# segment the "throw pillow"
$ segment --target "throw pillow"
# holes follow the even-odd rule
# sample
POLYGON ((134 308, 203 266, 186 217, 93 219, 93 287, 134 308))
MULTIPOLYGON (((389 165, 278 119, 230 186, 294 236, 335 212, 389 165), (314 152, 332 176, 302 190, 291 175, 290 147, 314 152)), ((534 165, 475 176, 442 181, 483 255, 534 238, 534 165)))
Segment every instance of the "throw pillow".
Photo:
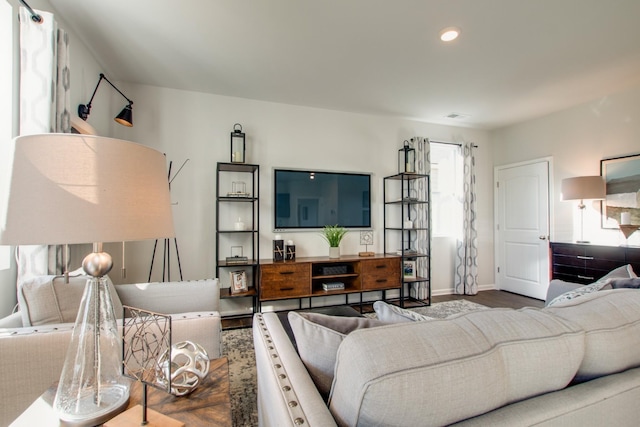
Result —
MULTIPOLYGON (((23 283, 18 294, 20 309, 23 315, 23 326, 35 326, 48 324, 67 323, 75 322, 87 281, 87 276, 69 277, 69 283, 65 283, 64 276, 36 276, 23 283)), ((122 318, 122 306, 111 280, 107 276, 107 281, 116 318, 122 318)))
POLYGON ((609 283, 610 283, 613 289, 627 288, 638 289, 640 288, 640 278, 616 279, 610 279, 609 283))
POLYGON ((372 304, 378 320, 388 323, 394 323, 407 322, 433 320, 432 317, 427 316, 381 301, 377 301, 372 304))
POLYGON ((334 370, 338 348, 345 337, 351 332, 358 329, 375 327, 384 325, 387 323, 373 319, 358 317, 349 317, 333 316, 317 313, 289 312, 288 317, 297 345, 299 355, 320 393, 326 398, 330 391, 333 380, 334 370))
POLYGON ((612 279, 621 278, 633 278, 637 277, 632 268, 631 265, 624 265, 613 270, 593 283, 565 293, 560 295, 552 300, 546 307, 550 307, 556 304, 574 299, 587 294, 601 290, 610 286, 609 283, 612 279))

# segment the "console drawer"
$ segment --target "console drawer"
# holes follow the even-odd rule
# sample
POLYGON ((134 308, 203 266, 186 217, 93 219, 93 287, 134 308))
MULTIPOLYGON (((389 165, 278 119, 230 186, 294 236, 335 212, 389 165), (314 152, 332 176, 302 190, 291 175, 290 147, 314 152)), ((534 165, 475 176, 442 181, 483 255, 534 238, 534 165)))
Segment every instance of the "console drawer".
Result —
POLYGON ((381 289, 395 288, 400 287, 400 258, 389 258, 385 259, 379 259, 365 260, 361 261, 362 287, 363 290, 381 289))
POLYGON ((269 264, 260 266, 260 300, 294 298, 308 296, 310 292, 311 264, 307 263, 303 263, 285 264, 269 264))

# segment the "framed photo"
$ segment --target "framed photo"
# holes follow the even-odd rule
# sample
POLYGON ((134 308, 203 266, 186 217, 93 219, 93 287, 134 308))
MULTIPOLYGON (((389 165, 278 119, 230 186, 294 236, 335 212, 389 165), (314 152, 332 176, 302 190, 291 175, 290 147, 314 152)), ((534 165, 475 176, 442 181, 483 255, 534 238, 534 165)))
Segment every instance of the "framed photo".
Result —
POLYGON ((230 286, 232 294, 236 293, 247 292, 248 289, 246 272, 243 270, 239 270, 230 272, 231 286, 230 286))
POLYGON ((630 213, 630 221, 631 225, 640 225, 640 154, 633 155, 601 160, 600 165, 601 173, 606 185, 606 199, 601 202, 602 206, 602 228, 610 228, 617 229, 621 221, 621 213, 630 213))
POLYGON ((406 279, 414 279, 417 277, 416 272, 416 261, 408 260, 404 260, 403 263, 403 277, 406 279))

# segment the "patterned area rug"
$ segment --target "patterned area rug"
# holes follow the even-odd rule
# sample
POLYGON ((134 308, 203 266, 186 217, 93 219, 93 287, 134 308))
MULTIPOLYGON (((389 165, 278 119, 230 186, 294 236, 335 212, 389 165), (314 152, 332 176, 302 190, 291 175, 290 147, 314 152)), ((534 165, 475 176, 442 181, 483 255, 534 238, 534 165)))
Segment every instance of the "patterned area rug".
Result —
MULTIPOLYGON (((224 330, 222 335, 223 343, 223 354, 227 356, 229 360, 231 403, 233 427, 251 427, 258 426, 256 384, 256 372, 252 332, 251 328, 224 330)), ((450 315, 487 308, 485 306, 462 299, 434 304, 432 306, 412 308, 412 310, 431 317, 444 318, 450 315)))
POLYGON ((424 315, 436 318, 445 318, 453 314, 465 313, 466 312, 485 309, 489 307, 463 299, 455 300, 434 304, 430 306, 412 308, 411 310, 424 315))

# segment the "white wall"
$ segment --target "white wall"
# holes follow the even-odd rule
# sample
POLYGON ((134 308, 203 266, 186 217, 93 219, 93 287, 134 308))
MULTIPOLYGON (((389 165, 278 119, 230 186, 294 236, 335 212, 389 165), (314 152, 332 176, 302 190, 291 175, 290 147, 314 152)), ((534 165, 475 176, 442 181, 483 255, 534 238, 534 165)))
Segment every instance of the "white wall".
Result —
MULTIPOLYGON (((636 88, 537 119, 492 132, 491 139, 494 145, 493 155, 495 165, 503 165, 552 155, 554 162, 552 193, 554 209, 552 213, 553 228, 552 241, 574 241, 580 238, 580 216, 576 201, 560 201, 560 184, 563 178, 586 175, 600 175, 600 159, 616 157, 640 153, 640 88, 636 88)), ((624 239, 620 231, 602 229, 600 219, 600 202, 586 202, 584 231, 585 239, 593 243, 610 244, 624 244, 624 239)), ((640 233, 636 232, 629 240, 629 244, 640 245, 640 233)))
MULTIPOLYGON (((131 129, 115 127, 113 135, 152 146, 166 153, 176 168, 189 158, 188 162, 172 185, 176 231, 184 279, 215 277, 215 218, 216 162, 229 162, 229 135, 235 122, 241 123, 247 136, 247 162, 260 164, 260 258, 270 258, 271 242, 274 236, 272 213, 272 167, 285 167, 351 171, 372 173, 372 219, 375 231, 375 251, 382 252, 382 178, 397 172, 397 151, 404 140, 414 136, 423 136, 446 141, 472 141, 478 144, 478 182, 481 234, 479 239, 481 254, 480 285, 493 285, 492 184, 492 152, 486 132, 417 122, 280 104, 139 85, 123 85, 125 93, 135 101, 134 116, 135 126, 131 129)), ((435 293, 449 293, 452 287, 451 241, 435 238, 433 250, 433 289, 435 293)), ((150 263, 153 241, 128 244, 128 281, 146 281, 150 263)), ((296 242, 297 257, 326 255, 329 251, 326 244, 316 232, 281 233, 284 239, 296 242)), ((354 254, 361 250, 358 233, 354 232, 347 235, 341 247, 342 254, 354 254)), ((175 264, 172 268, 172 279, 178 278, 175 264)), ((159 268, 154 267, 154 279, 158 278, 159 268)))

